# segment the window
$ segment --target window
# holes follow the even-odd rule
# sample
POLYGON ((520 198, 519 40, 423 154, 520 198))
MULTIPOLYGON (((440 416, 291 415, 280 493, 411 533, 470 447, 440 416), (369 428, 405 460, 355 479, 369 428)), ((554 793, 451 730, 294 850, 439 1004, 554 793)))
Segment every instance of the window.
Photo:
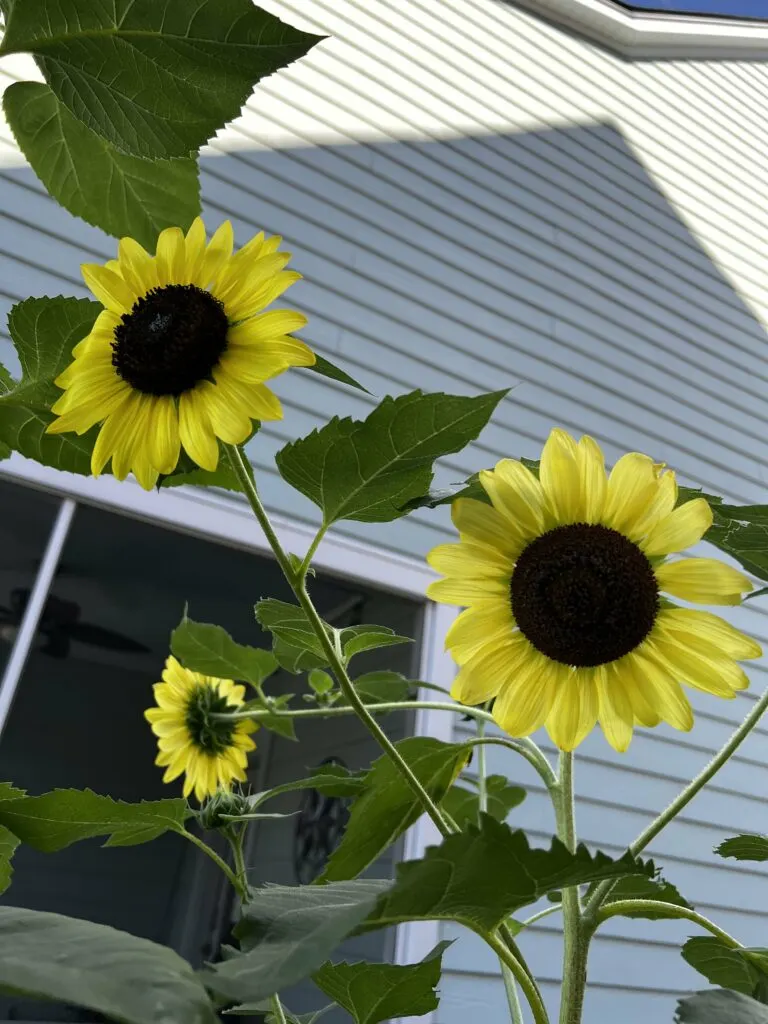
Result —
POLYGON ((515 0, 522 6, 580 33, 625 56, 637 59, 717 59, 768 60, 768 0, 515 0))

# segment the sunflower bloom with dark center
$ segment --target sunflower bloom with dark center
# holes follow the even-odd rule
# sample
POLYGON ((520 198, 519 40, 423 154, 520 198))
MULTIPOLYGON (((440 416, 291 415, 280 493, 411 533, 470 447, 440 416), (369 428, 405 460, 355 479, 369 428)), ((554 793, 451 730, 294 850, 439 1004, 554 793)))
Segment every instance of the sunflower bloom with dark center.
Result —
POLYGON ((693 712, 681 684, 727 699, 748 686, 748 678, 736 661, 761 656, 761 646, 721 618, 707 611, 678 607, 663 594, 697 604, 736 605, 753 586, 744 574, 715 559, 688 557, 670 561, 666 558, 699 542, 713 522, 711 509, 703 498, 677 505, 676 475, 636 452, 621 457, 607 477, 602 451, 590 436, 578 441, 556 428, 543 449, 539 479, 519 461, 505 459, 479 477, 490 503, 460 497, 452 505, 452 519, 460 534, 459 543, 439 546, 428 555, 429 564, 445 577, 429 585, 431 599, 465 607, 448 632, 446 645, 460 667, 451 692, 458 701, 473 706, 494 699, 493 714, 499 726, 513 736, 526 736, 545 725, 555 745, 572 751, 599 722, 609 743, 618 751, 627 750, 636 724, 652 727, 663 721, 682 731, 692 728, 693 712))
POLYGON ((51 409, 58 417, 48 426, 48 433, 84 432, 100 424, 90 466, 97 477, 112 459, 112 474, 123 480, 131 470, 145 489, 152 489, 160 475, 174 472, 182 449, 204 470, 217 469, 220 441, 238 445, 252 433, 253 421, 281 419, 281 404, 265 383, 292 366, 311 366, 317 360, 312 350, 289 333, 307 325, 306 316, 290 310, 264 310, 302 275, 284 269, 291 255, 278 251, 281 239, 259 234, 233 255, 233 231, 229 221, 221 225, 207 244, 204 222, 198 217, 186 235, 178 228, 169 228, 160 233, 154 257, 132 238, 121 239, 117 259, 104 265, 84 264, 83 279, 104 308, 89 335, 73 348, 73 361, 55 382, 64 392, 51 409))
POLYGON ((221 790, 229 791, 235 781, 245 781, 249 751, 256 747, 250 734, 258 728, 252 720, 226 721, 213 716, 236 710, 243 705, 245 688, 231 680, 218 679, 185 669, 172 655, 167 660, 161 681, 153 687, 156 705, 144 713, 158 739, 159 753, 154 763, 166 769, 162 780, 169 783, 185 773, 183 793, 186 798, 193 792, 199 802, 221 790))

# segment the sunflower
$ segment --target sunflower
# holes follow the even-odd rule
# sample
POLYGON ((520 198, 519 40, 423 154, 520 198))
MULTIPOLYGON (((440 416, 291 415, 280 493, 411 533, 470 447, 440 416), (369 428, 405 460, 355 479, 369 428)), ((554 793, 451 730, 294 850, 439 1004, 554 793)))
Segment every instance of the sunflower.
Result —
POLYGON ((578 443, 563 430, 554 429, 543 450, 539 478, 519 461, 505 459, 479 477, 490 503, 461 497, 452 503, 452 517, 460 537, 459 543, 438 546, 427 556, 431 566, 446 577, 429 585, 431 599, 466 607, 449 629, 445 644, 460 667, 451 692, 458 701, 474 706, 494 699, 493 714, 499 726, 513 736, 525 736, 545 725, 555 745, 572 751, 599 722, 609 743, 619 752, 628 749, 634 725, 655 726, 662 720, 679 730, 690 730, 694 716, 681 684, 727 699, 748 686, 748 679, 736 660, 760 657, 761 647, 714 613, 675 606, 662 592, 688 602, 735 606, 753 586, 744 574, 715 559, 688 557, 668 562, 667 556, 698 543, 712 524, 712 510, 702 497, 677 505, 676 475, 640 453, 624 454, 606 478, 603 454, 594 439, 584 436, 578 443))
POLYGON ((228 220, 219 227, 207 245, 204 222, 197 217, 185 237, 180 228, 166 228, 159 236, 154 257, 129 236, 119 241, 118 260, 81 266, 85 282, 104 307, 90 333, 73 350, 74 360, 54 382, 65 392, 51 408, 57 417, 47 428, 49 433, 84 432, 101 423, 90 466, 96 477, 112 459, 112 473, 122 481, 131 470, 145 490, 154 487, 160 474, 169 474, 176 468, 182 447, 197 465, 209 471, 217 469, 220 441, 239 445, 252 433, 252 420, 275 420, 283 417, 280 402, 264 383, 292 366, 312 366, 317 359, 311 350, 289 333, 306 325, 306 316, 290 310, 263 311, 302 275, 284 270, 291 254, 277 251, 282 239, 259 234, 233 255, 233 230, 228 220))
POLYGON ((171 655, 167 660, 161 682, 153 687, 157 706, 144 712, 158 740, 159 753, 154 763, 166 769, 162 780, 169 783, 185 772, 183 792, 186 798, 193 791, 199 802, 221 790, 230 790, 233 782, 246 780, 247 753, 256 747, 250 735, 258 726, 250 720, 228 721, 216 719, 211 715, 235 710, 243 704, 245 688, 229 680, 217 679, 186 669, 171 655))

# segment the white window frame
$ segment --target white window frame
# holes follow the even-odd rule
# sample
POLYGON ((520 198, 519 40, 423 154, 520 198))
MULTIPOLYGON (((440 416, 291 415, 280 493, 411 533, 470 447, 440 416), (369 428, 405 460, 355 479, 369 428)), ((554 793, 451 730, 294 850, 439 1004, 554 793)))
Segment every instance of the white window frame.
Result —
POLYGON ((632 59, 768 60, 768 23, 721 16, 630 11, 611 0, 514 0, 518 5, 592 39, 619 54, 632 59))
MULTIPOLYGON (((268 545, 245 500, 191 488, 146 492, 131 480, 120 482, 110 475, 97 479, 62 473, 14 455, 0 465, 0 478, 59 496, 62 502, 39 575, 37 613, 42 609, 76 506, 80 502, 180 532, 262 554, 272 555, 268 545)), ((444 649, 444 637, 459 609, 425 600, 426 586, 437 577, 425 562, 330 532, 313 559, 315 566, 347 580, 354 580, 421 601, 424 607, 420 654, 420 679, 448 687, 456 669, 444 649)), ((395 958, 397 963, 412 963, 424 957, 440 940, 440 922, 414 922, 397 927, 395 939, 395 958)), ((412 732, 451 741, 455 715, 447 712, 417 710, 412 732)), ((289 551, 304 552, 314 537, 314 529, 287 518, 275 516, 272 521, 282 543, 289 551)), ((422 817, 404 838, 404 859, 419 859, 428 846, 440 841, 436 830, 427 816, 422 817)), ((4 695, 0 688, 0 708, 8 713, 28 651, 19 647, 18 640, 13 653, 18 664, 13 691, 4 695)), ((27 632, 32 636, 36 625, 30 612, 27 632)), ((425 689, 420 696, 434 700, 436 693, 425 689)), ((420 1024, 431 1024, 433 1016, 417 1018, 420 1024)))

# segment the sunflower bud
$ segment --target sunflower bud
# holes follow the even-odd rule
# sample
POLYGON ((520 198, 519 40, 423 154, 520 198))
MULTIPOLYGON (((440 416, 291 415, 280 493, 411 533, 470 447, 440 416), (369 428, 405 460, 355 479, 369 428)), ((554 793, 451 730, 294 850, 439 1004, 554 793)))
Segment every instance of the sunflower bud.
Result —
POLYGON ((201 826, 207 830, 218 830, 231 827, 232 823, 226 816, 239 816, 249 812, 249 805, 248 798, 239 792, 232 792, 224 790, 218 790, 212 797, 205 802, 198 815, 201 826))

